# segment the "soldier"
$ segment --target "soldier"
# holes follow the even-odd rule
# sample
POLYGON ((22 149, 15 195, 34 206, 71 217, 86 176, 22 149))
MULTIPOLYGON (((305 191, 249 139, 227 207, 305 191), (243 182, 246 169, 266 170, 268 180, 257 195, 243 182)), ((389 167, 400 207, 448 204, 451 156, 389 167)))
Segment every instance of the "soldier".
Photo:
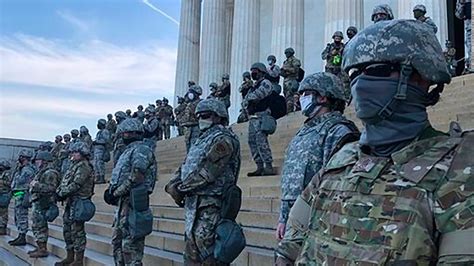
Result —
POLYGON ((93 149, 92 148, 93 143, 92 138, 87 127, 85 126, 81 126, 79 130, 80 131, 80 135, 79 136, 80 140, 86 144, 89 150, 93 149))
POLYGON ((324 170, 315 175, 301 196, 300 206, 310 211, 309 219, 302 223, 304 228, 308 228, 301 253, 296 261, 297 265, 343 264, 348 265, 384 264, 389 265, 474 265, 473 227, 471 211, 474 207, 474 195, 471 188, 473 174, 470 170, 473 163, 474 132, 460 132, 458 124, 452 123, 450 135, 434 129, 430 124, 426 109, 439 101, 444 85, 451 81, 439 42, 429 28, 414 20, 398 20, 388 22, 380 22, 364 29, 346 49, 343 65, 344 70, 352 74, 352 87, 357 117, 362 120, 365 128, 359 142, 347 144, 331 158, 324 170))
POLYGON ((228 113, 222 102, 212 99, 207 99, 200 102, 195 111, 199 121, 200 136, 191 147, 182 166, 177 171, 175 177, 165 186, 165 191, 171 195, 177 204, 185 209, 185 236, 184 265, 227 265, 214 258, 214 245, 216 237, 216 227, 226 214, 222 213, 224 207, 223 198, 228 188, 236 184, 240 167, 240 144, 238 138, 231 129, 226 127, 228 123, 228 113))
MULTIPOLYGON (((114 166, 115 166, 121 154, 125 148, 125 145, 122 138, 119 134, 114 134, 113 143, 113 147, 114 147, 113 151, 114 161, 114 166)), ((119 111, 115 113, 115 117, 118 125, 122 122, 127 118, 126 114, 122 111, 119 111)))
POLYGON ((53 165, 58 172, 61 168, 60 152, 63 148, 64 147, 64 143, 62 142, 63 138, 61 135, 57 135, 55 138, 55 142, 51 151, 51 155, 53 156, 53 161, 54 159, 53 165))
POLYGON ((387 4, 381 4, 383 5, 378 5, 374 7, 372 14, 371 19, 374 23, 376 23, 380 21, 389 20, 393 20, 394 18, 393 13, 391 7, 387 4))
POLYGON ((184 111, 183 117, 183 121, 182 125, 186 128, 185 135, 186 150, 189 151, 190 147, 195 141, 198 138, 199 134, 198 120, 195 114, 196 107, 201 100, 199 97, 202 95, 202 88, 198 85, 194 85, 190 87, 190 88, 185 97, 186 102, 186 107, 184 111))
POLYGON ((281 94, 281 86, 279 85, 280 79, 280 68, 276 63, 276 57, 273 55, 269 55, 267 58, 268 68, 267 66, 267 71, 268 73, 266 78, 272 83, 273 89, 277 94, 281 94))
POLYGON ((137 111, 135 112, 134 113, 132 117, 135 118, 136 118, 143 123, 145 118, 144 111, 143 112, 143 107, 144 106, 140 105, 137 107, 137 111))
POLYGON ((107 121, 106 128, 112 136, 114 135, 117 128, 117 122, 113 119, 113 115, 112 114, 108 114, 107 117, 107 121))
POLYGON ((29 186, 31 181, 35 174, 35 167, 31 163, 33 152, 30 150, 24 148, 19 152, 18 159, 18 166, 13 175, 12 188, 12 193, 15 200, 15 224, 19 233, 16 239, 7 242, 11 245, 15 246, 26 245, 26 234, 28 230, 28 209, 30 206, 29 186))
POLYGON ((357 34, 358 30, 355 26, 349 26, 346 31, 346 35, 347 35, 349 39, 347 43, 357 34))
POLYGON ((343 38, 343 34, 341 31, 337 31, 332 35, 333 43, 328 43, 326 47, 321 54, 322 60, 326 60, 325 72, 331 73, 337 76, 340 74, 341 70, 342 59, 344 47, 344 43, 342 42, 343 38))
POLYGON ((251 68, 251 74, 252 78, 255 82, 254 86, 251 88, 243 101, 243 106, 245 106, 249 116, 248 142, 253 159, 257 166, 257 170, 253 172, 248 173, 247 176, 275 175, 272 164, 273 160, 267 134, 261 129, 262 119, 271 118, 268 103, 264 100, 272 94, 272 85, 265 77, 267 70, 266 66, 262 63, 254 63, 251 68))
POLYGON ((2 200, 2 206, 0 206, 0 235, 6 235, 7 233, 6 229, 8 222, 8 207, 11 197, 11 187, 12 179, 10 173, 11 165, 9 161, 3 158, 0 162, 0 197, 2 200))
POLYGON ((132 118, 132 113, 130 109, 126 109, 125 113, 126 113, 127 118, 132 118))
POLYGON ((162 133, 159 129, 160 125, 160 123, 156 115, 156 109, 151 106, 148 106, 145 110, 145 117, 146 119, 144 125, 144 143, 146 144, 154 151, 156 147, 156 142, 158 139, 158 134, 162 133))
POLYGON ((59 183, 61 178, 59 172, 50 164, 54 161, 52 155, 48 152, 44 151, 40 151, 35 158, 35 162, 38 172, 30 183, 30 188, 32 207, 32 230, 37 244, 37 248, 27 253, 32 258, 46 257, 49 255, 47 250, 48 232, 48 223, 46 219, 46 212, 55 202, 55 192, 59 183))
POLYGON ((105 161, 110 160, 110 156, 109 152, 110 146, 110 135, 109 131, 105 128, 107 123, 105 119, 99 119, 97 125, 98 131, 96 135, 96 138, 93 143, 93 164, 95 179, 95 184, 105 184, 105 161))
POLYGON ((159 108, 159 114, 160 126, 162 130, 164 137, 164 139, 169 139, 171 134, 171 125, 173 124, 174 118, 173 110, 172 106, 169 105, 169 102, 167 98, 163 98, 162 103, 162 104, 159 108))
POLYGON ((61 150, 59 152, 59 156, 61 163, 61 169, 60 171, 61 177, 64 176, 64 175, 69 168, 70 164, 69 152, 69 148, 71 144, 71 135, 69 134, 64 134, 63 138, 65 143, 61 150))
POLYGON ((303 115, 308 118, 291 141, 286 152, 281 179, 281 200, 280 215, 277 227, 276 237, 280 242, 276 251, 277 259, 277 265, 283 265, 292 264, 298 254, 291 254, 293 242, 298 240, 301 244, 302 238, 296 236, 301 232, 295 229, 296 225, 292 224, 287 225, 289 213, 296 200, 315 174, 326 165, 332 155, 346 143, 357 140, 359 136, 358 130, 354 123, 343 116, 346 102, 342 81, 331 73, 324 72, 313 74, 305 78, 300 85, 299 91, 303 115), (285 235, 285 228, 289 229, 285 235))
POLYGON ((287 112, 289 113, 294 111, 294 100, 293 95, 297 92, 299 84, 298 79, 300 71, 301 63, 299 59, 294 56, 295 52, 293 48, 286 48, 285 51, 285 55, 287 59, 284 61, 283 65, 280 70, 280 74, 284 79, 283 85, 284 95, 286 99, 287 103, 287 112))
POLYGON ((86 245, 86 234, 84 226, 84 222, 74 220, 74 207, 77 200, 86 199, 90 199, 94 192, 94 179, 92 171, 92 166, 89 161, 90 151, 85 143, 79 142, 71 145, 72 160, 72 164, 56 191, 58 200, 66 203, 63 216, 63 235, 66 245, 67 256, 59 262, 55 263, 55 266, 74 265, 83 265, 84 257, 84 252, 86 245))
POLYGON ((184 127, 182 126, 183 120, 182 121, 184 110, 186 106, 184 98, 178 96, 177 102, 178 104, 174 110, 175 115, 176 119, 176 125, 178 133, 178 136, 183 136, 184 134, 184 127))
POLYGON ((209 84, 209 89, 210 93, 206 99, 218 99, 217 94, 217 90, 218 86, 217 83, 213 82, 209 84))
POLYGON ((163 130, 161 126, 161 119, 162 113, 161 115, 162 110, 159 108, 161 107, 163 103, 162 100, 158 99, 155 103, 156 103, 155 111, 155 115, 158 122, 158 126, 156 134, 156 139, 158 140, 162 140, 163 138, 163 130))
MULTIPOLYGON (((156 180, 157 168, 154 153, 147 144, 143 142, 144 129, 143 124, 136 120, 132 119, 128 119, 119 125, 117 132, 123 136, 124 141, 127 146, 113 170, 110 185, 106 191, 104 197, 109 204, 117 203, 118 207, 113 225, 114 229, 112 240, 113 250, 115 265, 142 265, 143 254, 145 243, 145 235, 141 234, 133 236, 132 231, 143 230, 146 228, 133 228, 137 225, 130 222, 128 217, 137 212, 143 213, 146 212, 152 215, 148 205, 149 200, 149 196, 153 191, 156 180), (141 196, 147 198, 145 201, 135 200, 141 196)), ((152 229, 150 224, 149 232, 152 229)))
POLYGON ((425 16, 426 12, 426 8, 424 5, 420 4, 417 4, 413 9, 414 18, 419 21, 426 24, 428 27, 432 28, 433 32, 436 34, 438 30, 437 26, 436 25, 430 17, 427 17, 425 16))
MULTIPOLYGON (((243 81, 239 89, 240 94, 241 92, 242 99, 244 99, 248 92, 253 86, 253 81, 252 81, 250 72, 247 71, 243 73, 242 78, 243 76, 243 81)), ((243 100, 241 103, 241 107, 239 116, 237 120, 237 123, 241 123, 246 122, 249 120, 247 111, 245 106, 243 106, 243 100)))
POLYGON ((456 76, 457 61, 455 58, 456 53, 456 49, 453 46, 452 42, 448 40, 446 40, 445 45, 446 49, 443 53, 450 73, 452 77, 456 76))
POLYGON ((219 100, 223 102, 227 109, 229 108, 231 104, 230 102, 231 88, 231 84, 229 80, 229 74, 223 74, 222 77, 222 83, 218 88, 216 94, 219 100))
POLYGON ((79 133, 80 135, 79 130, 75 129, 74 129, 70 131, 71 135, 71 139, 72 138, 71 142, 74 143, 78 142, 79 140, 80 142, 79 133))
POLYGON ((464 21, 464 30, 465 34, 464 38, 465 52, 465 68, 462 74, 471 73, 471 54, 472 48, 471 44, 472 40, 472 25, 471 21, 472 11, 471 12, 472 7, 471 0, 457 0, 455 14, 457 18, 464 21))

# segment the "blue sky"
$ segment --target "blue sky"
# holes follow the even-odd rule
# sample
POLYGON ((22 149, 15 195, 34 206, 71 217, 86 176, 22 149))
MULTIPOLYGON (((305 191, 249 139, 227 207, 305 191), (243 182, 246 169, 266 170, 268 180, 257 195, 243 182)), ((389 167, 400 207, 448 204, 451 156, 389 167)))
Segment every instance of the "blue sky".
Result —
POLYGON ((0 137, 18 138, 40 140, 53 140, 55 135, 66 133, 85 124, 94 135, 96 131, 96 121, 109 113, 130 108, 133 112, 139 104, 146 105, 153 102, 158 98, 167 97, 172 103, 176 61, 180 0, 0 0, 0 137))

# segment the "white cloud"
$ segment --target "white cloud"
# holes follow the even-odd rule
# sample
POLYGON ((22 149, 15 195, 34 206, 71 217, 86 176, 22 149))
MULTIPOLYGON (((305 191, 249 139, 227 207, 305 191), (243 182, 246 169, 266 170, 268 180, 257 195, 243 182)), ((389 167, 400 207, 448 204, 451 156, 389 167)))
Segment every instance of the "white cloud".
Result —
POLYGON ((62 88, 99 93, 143 94, 160 91, 172 93, 174 85, 174 78, 177 48, 167 47, 159 43, 140 47, 120 47, 113 44, 96 40, 76 45, 60 40, 46 39, 20 34, 10 37, 1 37, 0 52, 0 81, 62 88))
POLYGON ((66 10, 61 10, 57 11, 57 13, 60 17, 74 26, 80 30, 86 32, 88 32, 90 28, 89 24, 86 22, 73 15, 73 14, 66 10))

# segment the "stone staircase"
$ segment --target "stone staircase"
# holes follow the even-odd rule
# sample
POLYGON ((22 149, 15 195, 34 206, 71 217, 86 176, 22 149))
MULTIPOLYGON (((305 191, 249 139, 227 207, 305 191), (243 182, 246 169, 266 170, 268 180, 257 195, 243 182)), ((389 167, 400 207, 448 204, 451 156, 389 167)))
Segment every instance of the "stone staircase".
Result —
MULTIPOLYGON (((248 245, 244 251, 233 264, 238 265, 256 265, 261 266, 273 264, 273 248, 277 243, 274 236, 274 232, 278 218, 280 189, 280 175, 261 177, 247 177, 246 173, 255 169, 247 142, 247 124, 232 125, 240 139, 241 145, 242 164, 239 179, 239 184, 242 189, 244 198, 241 211, 237 219, 242 224, 248 245)), ((158 162, 159 174, 155 190, 151 197, 152 210, 155 217, 153 233, 146 238, 144 265, 183 265, 182 253, 184 246, 184 223, 183 210, 175 205, 173 200, 164 192, 163 188, 183 160, 185 155, 184 139, 180 137, 158 142, 156 155, 158 162)), ((470 75, 456 78, 446 87, 439 105, 429 109, 430 119, 435 127, 442 130, 448 130, 450 120, 459 121, 464 128, 474 128, 474 75, 470 75)), ((87 238, 86 265, 113 265, 111 239, 113 231, 112 227, 114 208, 106 204, 101 197, 107 185, 98 185, 95 189, 95 194, 93 198, 97 208, 96 214, 90 222, 86 223, 87 238)), ((33 248, 34 239, 30 231, 27 240, 29 245, 22 247, 11 247, 6 242, 17 234, 13 221, 13 209, 10 209, 9 230, 10 236, 0 237, 0 265, 51 265, 61 257, 65 256, 64 243, 62 233, 62 215, 50 224, 49 231, 50 239, 48 245, 51 254, 48 258, 31 260, 25 252, 33 248)), ((278 128, 276 133, 270 137, 275 166, 280 170, 284 159, 284 153, 289 142, 304 120, 300 114, 291 114, 278 121, 278 128)), ((349 107, 348 116, 354 119, 353 111, 349 107)), ((110 163, 107 167, 108 174, 112 171, 110 163)))

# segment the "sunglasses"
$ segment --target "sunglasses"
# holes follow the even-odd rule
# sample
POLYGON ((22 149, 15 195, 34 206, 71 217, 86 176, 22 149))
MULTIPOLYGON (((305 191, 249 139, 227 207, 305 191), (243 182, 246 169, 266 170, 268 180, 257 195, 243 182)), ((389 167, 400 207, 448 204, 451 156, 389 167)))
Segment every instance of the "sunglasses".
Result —
POLYGON ((401 68, 400 69, 400 65, 396 64, 386 63, 376 63, 378 64, 374 64, 368 65, 361 69, 355 68, 349 70, 349 77, 352 82, 356 77, 357 77, 362 74, 370 76, 379 77, 388 77, 394 72, 399 72, 401 68))

